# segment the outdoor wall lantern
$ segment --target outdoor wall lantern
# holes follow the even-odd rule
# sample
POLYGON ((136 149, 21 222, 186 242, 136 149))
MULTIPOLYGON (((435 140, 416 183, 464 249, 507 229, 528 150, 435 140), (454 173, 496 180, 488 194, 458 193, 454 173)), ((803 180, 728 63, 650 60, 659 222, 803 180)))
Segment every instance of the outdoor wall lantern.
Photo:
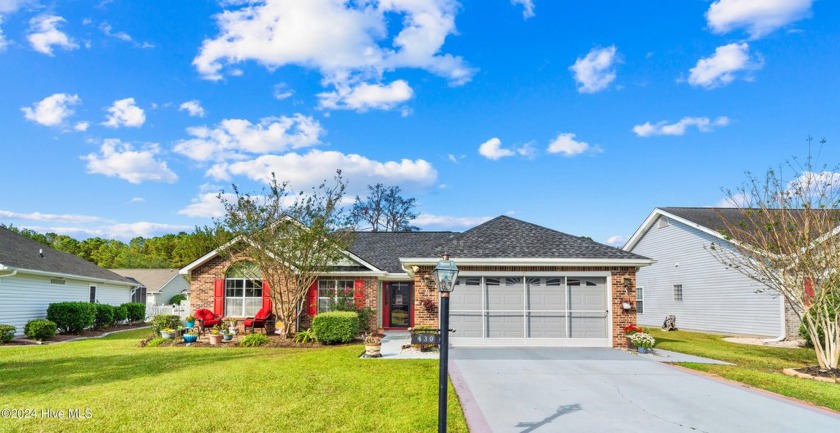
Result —
POLYGON ((446 433, 447 417, 448 354, 449 346, 448 340, 449 334, 449 295, 453 291, 458 274, 458 269, 454 262, 450 260, 449 253, 444 253, 443 260, 438 262, 433 272, 434 279, 437 289, 440 293, 440 353, 439 380, 438 433, 446 433))

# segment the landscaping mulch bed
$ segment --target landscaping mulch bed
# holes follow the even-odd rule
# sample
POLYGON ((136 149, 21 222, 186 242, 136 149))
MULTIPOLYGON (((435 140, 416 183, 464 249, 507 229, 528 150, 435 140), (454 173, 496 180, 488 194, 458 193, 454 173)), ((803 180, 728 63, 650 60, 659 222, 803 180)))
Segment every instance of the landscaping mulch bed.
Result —
POLYGON ((4 346, 17 346, 40 345, 46 345, 59 343, 73 340, 81 338, 94 338, 115 332, 148 327, 150 325, 143 323, 137 323, 139 324, 123 325, 114 326, 103 330, 85 330, 78 334, 58 334, 49 340, 41 342, 24 337, 16 338, 9 342, 4 344, 4 346))
POLYGON ((828 383, 835 383, 840 384, 840 369, 834 369, 822 370, 816 366, 796 369, 789 368, 783 370, 783 373, 789 376, 815 380, 828 383))

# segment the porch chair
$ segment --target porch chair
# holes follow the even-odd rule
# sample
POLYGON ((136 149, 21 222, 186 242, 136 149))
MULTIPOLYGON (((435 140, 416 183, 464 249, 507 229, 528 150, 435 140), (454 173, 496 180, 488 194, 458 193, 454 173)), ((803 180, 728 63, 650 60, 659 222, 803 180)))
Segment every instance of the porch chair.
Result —
POLYGON ((199 324, 200 332, 202 334, 207 330, 212 328, 216 325, 221 323, 221 317, 217 316, 211 311, 207 309, 198 309, 194 314, 199 324))
POLYGON ((265 334, 265 325, 266 321, 274 317, 271 308, 271 304, 267 303, 258 311, 254 317, 249 317, 244 320, 244 327, 247 332, 249 327, 252 334, 255 330, 255 328, 262 328, 265 334))

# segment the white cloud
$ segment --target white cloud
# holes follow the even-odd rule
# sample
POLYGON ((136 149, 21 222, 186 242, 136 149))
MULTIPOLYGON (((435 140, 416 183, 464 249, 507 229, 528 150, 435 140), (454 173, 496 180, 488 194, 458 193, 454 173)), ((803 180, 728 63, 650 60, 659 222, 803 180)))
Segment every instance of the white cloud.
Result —
POLYGON ((534 4, 534 0, 511 0, 511 4, 516 5, 521 5, 523 8, 523 18, 527 19, 535 16, 534 10, 535 6, 534 4))
POLYGON ((746 194, 742 193, 736 193, 731 196, 728 196, 721 199, 715 204, 715 207, 726 208, 746 207, 750 207, 751 200, 746 194))
POLYGON ((380 82, 385 72, 401 68, 418 68, 446 78, 453 86, 468 82, 476 71, 460 57, 440 52, 446 37, 455 33, 455 18, 458 8, 457 0, 387 0, 356 2, 333 0, 267 0, 259 2, 227 2, 231 8, 215 16, 220 31, 215 38, 205 39, 193 65, 204 78, 215 80, 240 69, 236 65, 253 60, 270 69, 291 65, 318 70, 325 79, 325 85, 342 84, 353 88, 362 82, 380 82), (399 26, 399 31, 389 38, 389 23, 392 28, 399 26))
POLYGON ((684 135, 688 127, 695 127, 701 132, 710 132, 714 130, 714 127, 722 127, 727 126, 730 122, 729 117, 721 116, 713 120, 707 117, 685 117, 675 123, 670 124, 665 121, 661 121, 655 124, 648 122, 633 127, 633 131, 637 136, 644 137, 648 137, 656 135, 680 136, 684 135))
POLYGON ((140 203, 145 201, 145 199, 141 197, 134 197, 128 201, 130 202, 128 203, 140 203))
POLYGON ((92 153, 81 158, 88 162, 87 167, 88 173, 96 173, 105 175, 109 177, 119 177, 131 183, 137 184, 147 181, 154 181, 172 183, 178 181, 178 176, 168 168, 167 163, 154 158, 160 153, 159 145, 155 144, 148 144, 141 150, 135 150, 132 145, 123 142, 117 139, 105 139, 98 154, 92 153))
POLYGON ((7 219, 34 221, 58 223, 67 224, 65 223, 78 224, 92 223, 102 221, 102 218, 94 216, 69 214, 53 214, 37 212, 25 213, 4 210, 0 210, 0 218, 7 219))
POLYGON ((123 31, 114 31, 112 26, 108 22, 103 22, 99 27, 103 34, 109 37, 125 42, 129 43, 138 48, 153 48, 154 44, 147 42, 139 42, 135 40, 132 36, 127 33, 123 31))
POLYGON ((278 83, 272 87, 274 99, 283 100, 293 96, 294 91, 290 89, 286 83, 278 83))
POLYGON ((562 154, 568 157, 575 156, 587 152, 602 152, 599 146, 591 146, 586 142, 575 140, 576 134, 572 133, 560 133, 555 139, 550 142, 546 152, 554 154, 562 154))
POLYGON ((810 16, 812 0, 718 0, 711 4, 706 14, 708 25, 714 33, 723 34, 738 29, 742 29, 749 33, 751 38, 756 39, 768 34, 779 28, 796 21, 810 16))
POLYGON ((353 86, 342 82, 336 83, 334 91, 318 94, 320 107, 326 109, 344 109, 362 112, 372 109, 389 110, 412 98, 414 92, 405 80, 397 80, 387 85, 375 83, 371 84, 363 83, 353 86))
POLYGON ((31 107, 22 107, 21 109, 26 119, 40 124, 46 126, 59 126, 63 125, 66 119, 75 113, 70 107, 76 105, 80 102, 79 96, 75 94, 56 93, 36 103, 31 107))
POLYGON ((144 110, 137 106, 134 98, 126 98, 121 100, 117 100, 106 110, 110 113, 102 124, 107 127, 116 128, 121 126, 132 127, 139 127, 143 125, 146 119, 144 110))
MULTIPOLYGON (((225 215, 225 211, 223 203, 219 198, 219 192, 206 192, 193 199, 191 203, 184 208, 178 211, 178 214, 185 215, 189 217, 200 218, 219 218, 225 215)), ((224 196, 229 200, 235 199, 234 195, 230 193, 225 193, 224 196)))
POLYGON ((37 5, 37 1, 33 0, 0 0, 0 14, 10 14, 15 12, 21 8, 24 7, 37 5))
POLYGON ((205 111, 198 100, 192 100, 182 103, 179 108, 179 111, 186 111, 192 117, 204 117, 205 111))
POLYGON ((243 159, 242 153, 261 154, 313 146, 320 143, 320 136, 324 134, 324 130, 318 122, 312 117, 296 114, 290 117, 270 117, 261 119, 256 125, 245 119, 225 119, 212 129, 205 126, 188 128, 187 132, 192 138, 180 141, 174 146, 174 151, 197 161, 205 161, 225 159, 243 159))
POLYGON ((501 139, 494 137, 481 144, 478 150, 479 154, 490 160, 496 160, 515 155, 515 151, 510 149, 503 149, 501 146, 501 139))
POLYGON ((724 86, 741 77, 747 80, 753 79, 749 72, 763 68, 763 62, 760 57, 756 59, 751 58, 749 51, 749 45, 745 43, 734 43, 723 46, 717 47, 714 54, 710 57, 700 59, 695 67, 691 69, 688 81, 690 85, 702 87, 709 89, 724 86))
POLYGON ((85 121, 81 121, 76 123, 73 127, 74 130, 81 132, 86 132, 89 127, 89 122, 85 121))
POLYGON ((183 231, 189 231, 194 228, 191 226, 148 222, 123 223, 119 223, 110 225, 103 228, 103 231, 108 237, 125 240, 129 240, 136 237, 141 237, 148 238, 163 233, 175 233, 183 231))
POLYGON ((30 26, 27 38, 33 49, 43 54, 53 56, 53 47, 56 46, 68 50, 78 49, 79 45, 65 33, 58 29, 59 25, 67 21, 63 17, 52 15, 40 15, 33 18, 29 21, 30 26))
POLYGON ((580 93, 595 93, 604 90, 615 80, 616 76, 614 65, 617 61, 617 49, 615 45, 601 49, 592 49, 584 58, 578 58, 576 62, 569 68, 572 72, 580 93))
MULTIPOLYGON (((0 29, 0 52, 3 52, 8 45, 8 41, 5 38, 1 26, 0 29)), ((2 25, 3 21, 3 17, 4 16, 0 15, 0 26, 2 25)))
POLYGON ((824 193, 828 193, 840 189, 840 172, 825 171, 819 172, 804 171, 798 178, 791 180, 788 184, 788 190, 792 192, 798 190, 808 190, 807 193, 793 194, 796 196, 802 196, 806 194, 812 197, 818 197, 824 193))
POLYGON ((620 235, 615 235, 608 238, 606 243, 609 245, 614 246, 620 246, 624 244, 627 240, 628 239, 626 236, 620 235))
POLYGON ((416 219, 412 220, 412 224, 424 229, 434 228, 439 229, 460 229, 473 227, 488 221, 494 217, 487 216, 465 217, 448 216, 420 213, 416 219))
POLYGON ((387 184, 412 185, 423 187, 433 185, 437 177, 437 173, 430 163, 421 159, 414 160, 404 159, 397 161, 378 161, 356 154, 346 154, 335 151, 322 151, 314 149, 305 154, 289 153, 281 155, 263 155, 251 160, 216 164, 208 170, 208 175, 221 180, 227 180, 232 176, 245 176, 256 181, 266 181, 272 172, 285 181, 289 181, 296 189, 318 184, 322 180, 332 178, 336 170, 340 169, 352 188, 360 189, 369 184, 382 183, 387 184))

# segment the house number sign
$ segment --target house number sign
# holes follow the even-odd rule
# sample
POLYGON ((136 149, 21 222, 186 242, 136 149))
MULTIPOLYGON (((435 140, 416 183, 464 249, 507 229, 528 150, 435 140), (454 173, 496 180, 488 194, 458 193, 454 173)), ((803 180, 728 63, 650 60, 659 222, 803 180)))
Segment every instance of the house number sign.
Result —
POLYGON ((440 334, 422 333, 416 333, 411 335, 411 344, 436 345, 440 345, 440 334))

